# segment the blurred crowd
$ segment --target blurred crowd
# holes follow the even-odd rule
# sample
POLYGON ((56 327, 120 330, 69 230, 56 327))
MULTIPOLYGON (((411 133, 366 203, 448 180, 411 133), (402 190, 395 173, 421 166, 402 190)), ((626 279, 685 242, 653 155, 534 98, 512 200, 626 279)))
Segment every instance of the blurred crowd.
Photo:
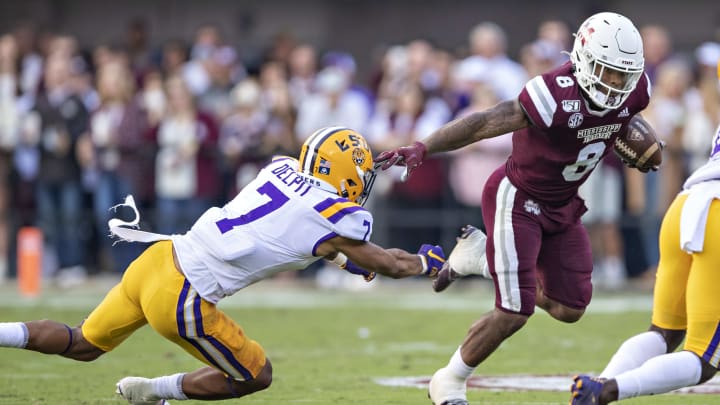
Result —
MULTIPOLYGON (((345 125, 365 134, 375 153, 419 140, 452 119, 517 96, 528 79, 567 61, 574 27, 555 20, 539 23, 536 39, 521 47, 516 59, 508 55, 508 31, 493 22, 482 22, 469 30, 467 42, 446 50, 422 38, 383 48, 368 80, 359 78, 355 56, 341 49, 322 49, 286 34, 278 34, 259 57, 248 60, 213 24, 198 27, 192 40, 154 44, 141 20, 132 22, 117 43, 83 47, 72 34, 40 32, 26 23, 0 35, 0 277, 15 276, 18 229, 36 225, 44 233, 43 275, 65 281, 98 273, 121 273, 143 246, 123 243, 112 246, 106 223, 113 216, 128 217, 133 213, 110 209, 132 193, 143 215, 143 228, 163 233, 183 233, 206 208, 226 202, 275 154, 297 155, 303 140, 317 128, 330 125, 345 125)), ((683 52, 674 51, 671 32, 660 26, 642 26, 647 71, 654 86, 652 101, 644 115, 667 145, 661 170, 646 175, 625 169, 613 156, 604 161, 582 191, 591 212, 584 218, 591 232, 599 284, 614 288, 622 287, 627 279, 652 275, 657 256, 657 234, 661 216, 687 174, 707 158, 711 136, 720 119, 720 93, 715 69, 720 55, 720 43, 708 42, 683 52)), ((480 223, 479 203, 485 178, 510 155, 512 138, 503 135, 426 162, 403 184, 395 170, 380 176, 370 208, 383 217, 388 245, 413 250, 422 242, 439 241, 441 225, 459 228, 462 224, 440 224, 427 218, 445 219, 443 212, 468 211, 476 224, 480 223), (408 213, 416 215, 409 229, 391 214, 408 213)))

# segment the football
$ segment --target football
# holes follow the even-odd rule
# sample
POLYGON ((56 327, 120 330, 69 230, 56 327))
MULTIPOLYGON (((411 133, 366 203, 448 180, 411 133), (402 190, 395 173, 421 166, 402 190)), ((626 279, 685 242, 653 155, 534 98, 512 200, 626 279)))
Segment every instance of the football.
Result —
POLYGON ((615 140, 614 149, 615 153, 625 162, 632 166, 646 171, 651 168, 660 166, 662 162, 662 148, 651 126, 640 116, 637 115, 631 118, 626 132, 619 135, 615 140))

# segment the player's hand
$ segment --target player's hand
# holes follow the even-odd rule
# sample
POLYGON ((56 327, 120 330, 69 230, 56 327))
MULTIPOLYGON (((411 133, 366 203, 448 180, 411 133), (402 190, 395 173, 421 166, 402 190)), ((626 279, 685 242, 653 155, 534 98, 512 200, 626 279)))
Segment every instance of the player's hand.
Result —
POLYGON ((353 274, 360 275, 368 282, 372 281, 376 276, 376 272, 370 272, 358 266, 351 262, 352 261, 347 260, 344 265, 339 266, 346 271, 353 274))
POLYGON ((446 258, 443 249, 438 245, 422 244, 418 252, 418 255, 422 261, 423 269, 422 274, 432 278, 435 277, 442 267, 446 260, 446 258))
MULTIPOLYGON (((637 166, 633 163, 621 158, 622 163, 629 168, 633 168, 638 170, 642 172, 643 173, 647 173, 650 171, 657 171, 659 168, 659 166, 637 166)), ((658 143, 659 146, 661 151, 664 150, 665 146, 666 146, 666 142, 662 140, 659 140, 658 143)))
POLYGON ((427 147, 422 143, 416 140, 412 145, 401 147, 388 151, 383 152, 375 158, 375 163, 381 163, 382 170, 386 170, 391 167, 397 165, 402 166, 406 166, 408 175, 410 172, 421 164, 427 152, 427 147))

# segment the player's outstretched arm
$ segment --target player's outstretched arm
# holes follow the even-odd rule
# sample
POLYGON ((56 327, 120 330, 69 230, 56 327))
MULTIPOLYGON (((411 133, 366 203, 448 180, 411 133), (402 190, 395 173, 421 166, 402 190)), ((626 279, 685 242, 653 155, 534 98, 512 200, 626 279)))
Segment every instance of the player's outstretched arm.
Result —
POLYGON ((318 250, 320 254, 324 250, 333 250, 326 255, 331 255, 335 252, 339 252, 345 255, 352 264, 369 272, 373 272, 393 278, 403 278, 418 275, 426 275, 433 278, 440 269, 445 261, 445 254, 440 246, 432 245, 422 245, 419 251, 415 254, 399 249, 385 249, 371 242, 358 241, 341 237, 337 237, 326 241, 318 250))
POLYGON ((484 111, 476 112, 452 121, 440 128, 421 142, 416 142, 411 145, 383 152, 375 159, 376 163, 380 163, 383 171, 394 165, 407 166, 408 172, 421 164, 426 155, 435 153, 454 150, 483 139, 490 138, 511 132, 529 126, 530 122, 521 107, 519 101, 518 99, 502 102, 484 111))

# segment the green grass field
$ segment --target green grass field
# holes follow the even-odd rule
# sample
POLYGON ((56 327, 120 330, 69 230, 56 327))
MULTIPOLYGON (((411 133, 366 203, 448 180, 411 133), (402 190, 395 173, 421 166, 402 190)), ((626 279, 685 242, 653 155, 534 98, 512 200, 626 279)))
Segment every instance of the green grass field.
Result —
MULTIPOLYGON (((492 307, 492 292, 483 281, 455 286, 443 294, 434 294, 427 283, 421 280, 403 281, 382 280, 374 289, 353 292, 291 287, 275 282, 251 286, 220 306, 243 326, 248 334, 263 345, 274 366, 274 381, 269 390, 230 402, 248 404, 429 404, 425 389, 413 387, 394 387, 377 384, 377 378, 427 376, 446 363, 474 319, 492 307)), ((126 375, 154 376, 193 370, 202 365, 145 326, 115 351, 92 363, 80 363, 62 358, 13 349, 0 349, 0 404, 119 404, 123 401, 114 394, 114 382, 126 375)), ((573 374, 579 372, 598 373, 624 338, 647 328, 650 296, 627 295, 614 297, 598 295, 584 319, 573 325, 563 324, 539 313, 477 370, 476 375, 549 374, 567 376, 568 388, 573 374)), ((90 286, 70 291, 50 291, 35 300, 20 299, 10 287, 0 288, 0 322, 48 318, 76 325, 100 299, 107 285, 90 286)), ((468 396, 471 404, 566 404, 569 397, 568 392, 518 391, 513 392, 470 390, 468 396)), ((717 397, 706 395, 681 395, 673 394, 627 401, 634 404, 703 404, 718 403, 717 397)))

